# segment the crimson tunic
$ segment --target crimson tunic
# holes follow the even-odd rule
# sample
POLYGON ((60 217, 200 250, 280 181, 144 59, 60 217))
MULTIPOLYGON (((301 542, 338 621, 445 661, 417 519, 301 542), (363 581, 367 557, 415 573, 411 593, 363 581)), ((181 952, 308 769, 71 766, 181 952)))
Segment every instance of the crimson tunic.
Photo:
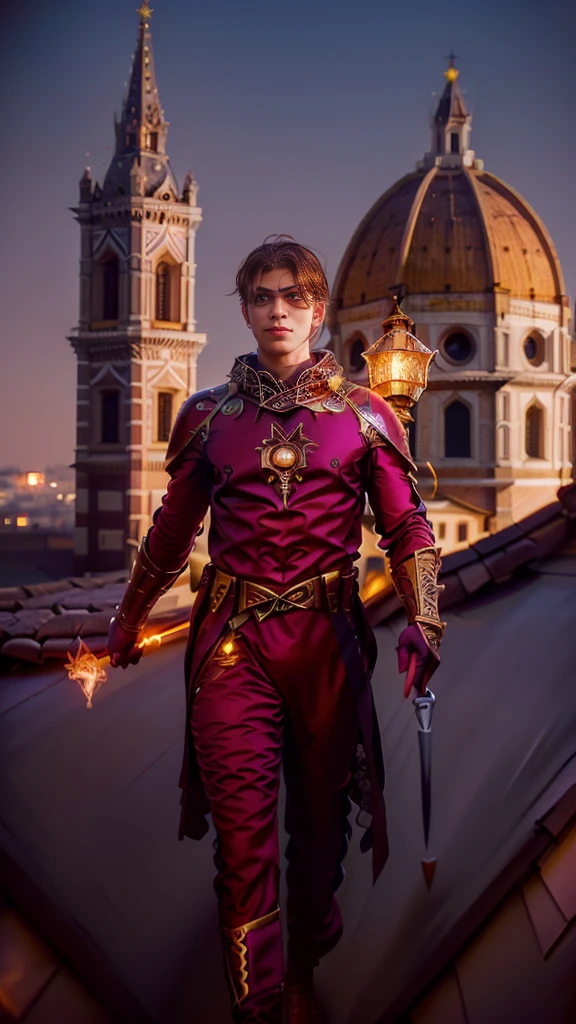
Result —
MULTIPOLYGON (((393 567, 418 549, 435 544, 425 509, 410 478, 410 461, 400 446, 405 444, 402 429, 387 403, 374 393, 356 386, 353 393, 357 404, 368 400, 373 414, 380 417, 390 439, 367 439, 359 428, 359 419, 347 405, 340 412, 318 411, 297 404, 279 415, 238 392, 210 422, 205 440, 201 433, 174 459, 170 454, 215 405, 221 393, 220 388, 194 395, 182 407, 169 450, 171 480, 149 537, 150 558, 163 570, 176 570, 185 562, 205 513, 210 507, 211 519, 208 547, 212 563, 229 574, 281 589, 306 578, 336 569, 349 569, 358 555, 366 494, 374 514, 379 546, 388 553, 393 567), (285 507, 278 487, 268 482, 268 474, 262 470, 260 449, 278 424, 286 438, 301 427, 307 462, 299 481, 293 480, 285 507)), ((332 362, 331 352, 321 362, 332 362)))
MULTIPOLYGON (((387 403, 375 393, 342 380, 340 370, 331 352, 318 352, 312 363, 283 383, 260 367, 254 355, 240 357, 233 366, 230 385, 195 394, 183 404, 170 439, 167 464, 171 479, 148 538, 150 557, 161 570, 174 571, 185 562, 206 512, 210 508, 209 552, 212 564, 228 574, 282 592, 297 582, 335 570, 349 571, 358 555, 366 495, 374 514, 379 546, 388 554, 393 568, 419 548, 434 546, 434 537, 411 475, 412 466, 401 425, 387 403), (297 453, 297 465, 283 474, 270 466, 270 455, 282 449, 297 453)), ((353 617, 339 611, 333 618, 354 693, 362 737, 363 781, 370 794, 363 804, 377 824, 365 846, 374 840, 374 875, 378 874, 387 856, 382 788, 383 774, 379 735, 368 684, 375 657, 374 640, 358 600, 353 617)), ((207 613, 211 573, 206 571, 194 606, 187 657, 188 697, 192 701, 195 678, 235 611, 233 590, 214 616, 207 613)), ((182 778, 184 812, 180 833, 198 838, 208 829, 202 815, 209 809, 201 785, 189 728, 182 778)))

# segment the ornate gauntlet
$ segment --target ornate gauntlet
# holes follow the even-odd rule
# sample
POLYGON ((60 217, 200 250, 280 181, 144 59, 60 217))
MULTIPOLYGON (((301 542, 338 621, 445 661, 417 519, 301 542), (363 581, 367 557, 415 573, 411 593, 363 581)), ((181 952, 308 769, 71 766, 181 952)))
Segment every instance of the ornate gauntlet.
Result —
POLYGON ((444 588, 436 583, 441 563, 439 551, 433 547, 418 549, 393 570, 393 583, 407 614, 409 624, 418 623, 428 645, 436 656, 446 624, 440 620, 438 608, 438 591, 444 588))
POLYGON ((153 563, 148 554, 146 538, 143 538, 133 565, 128 585, 116 615, 118 621, 124 630, 137 634, 144 625, 153 606, 160 597, 169 590, 179 576, 187 568, 187 562, 178 570, 170 572, 161 570, 153 563))

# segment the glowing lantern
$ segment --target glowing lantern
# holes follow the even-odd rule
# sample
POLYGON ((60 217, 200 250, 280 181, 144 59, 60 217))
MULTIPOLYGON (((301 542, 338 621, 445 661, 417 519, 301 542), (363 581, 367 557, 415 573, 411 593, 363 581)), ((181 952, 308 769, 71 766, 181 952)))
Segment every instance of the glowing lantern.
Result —
POLYGON ((393 313, 383 321, 383 334, 363 355, 368 365, 370 388, 378 393, 389 402, 405 428, 413 420, 410 411, 427 387, 429 366, 436 353, 427 348, 412 332, 415 326, 410 317, 403 313, 395 297, 393 313))

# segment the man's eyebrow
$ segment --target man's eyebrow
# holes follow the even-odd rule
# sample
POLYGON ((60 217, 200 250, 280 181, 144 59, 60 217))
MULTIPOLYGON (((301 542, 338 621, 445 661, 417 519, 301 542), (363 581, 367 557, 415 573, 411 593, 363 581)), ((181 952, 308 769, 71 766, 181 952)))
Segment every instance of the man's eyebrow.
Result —
MULTIPOLYGON (((283 288, 277 290, 280 293, 289 291, 298 290, 298 284, 293 284, 283 288)), ((265 293, 272 293, 276 290, 263 287, 264 286, 257 286, 255 290, 256 292, 265 293)))

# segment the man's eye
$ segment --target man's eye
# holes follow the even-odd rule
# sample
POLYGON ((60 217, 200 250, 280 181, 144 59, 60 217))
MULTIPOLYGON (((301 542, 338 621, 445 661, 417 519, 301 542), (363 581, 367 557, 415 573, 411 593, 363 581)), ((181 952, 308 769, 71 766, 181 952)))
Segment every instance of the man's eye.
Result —
POLYGON ((287 294, 287 298, 291 301, 295 301, 302 302, 303 300, 302 296, 299 292, 295 291, 296 292, 291 292, 287 294))
POLYGON ((259 304, 263 304, 264 302, 269 301, 269 296, 262 294, 260 294, 255 297, 253 305, 254 304, 255 305, 259 304))

